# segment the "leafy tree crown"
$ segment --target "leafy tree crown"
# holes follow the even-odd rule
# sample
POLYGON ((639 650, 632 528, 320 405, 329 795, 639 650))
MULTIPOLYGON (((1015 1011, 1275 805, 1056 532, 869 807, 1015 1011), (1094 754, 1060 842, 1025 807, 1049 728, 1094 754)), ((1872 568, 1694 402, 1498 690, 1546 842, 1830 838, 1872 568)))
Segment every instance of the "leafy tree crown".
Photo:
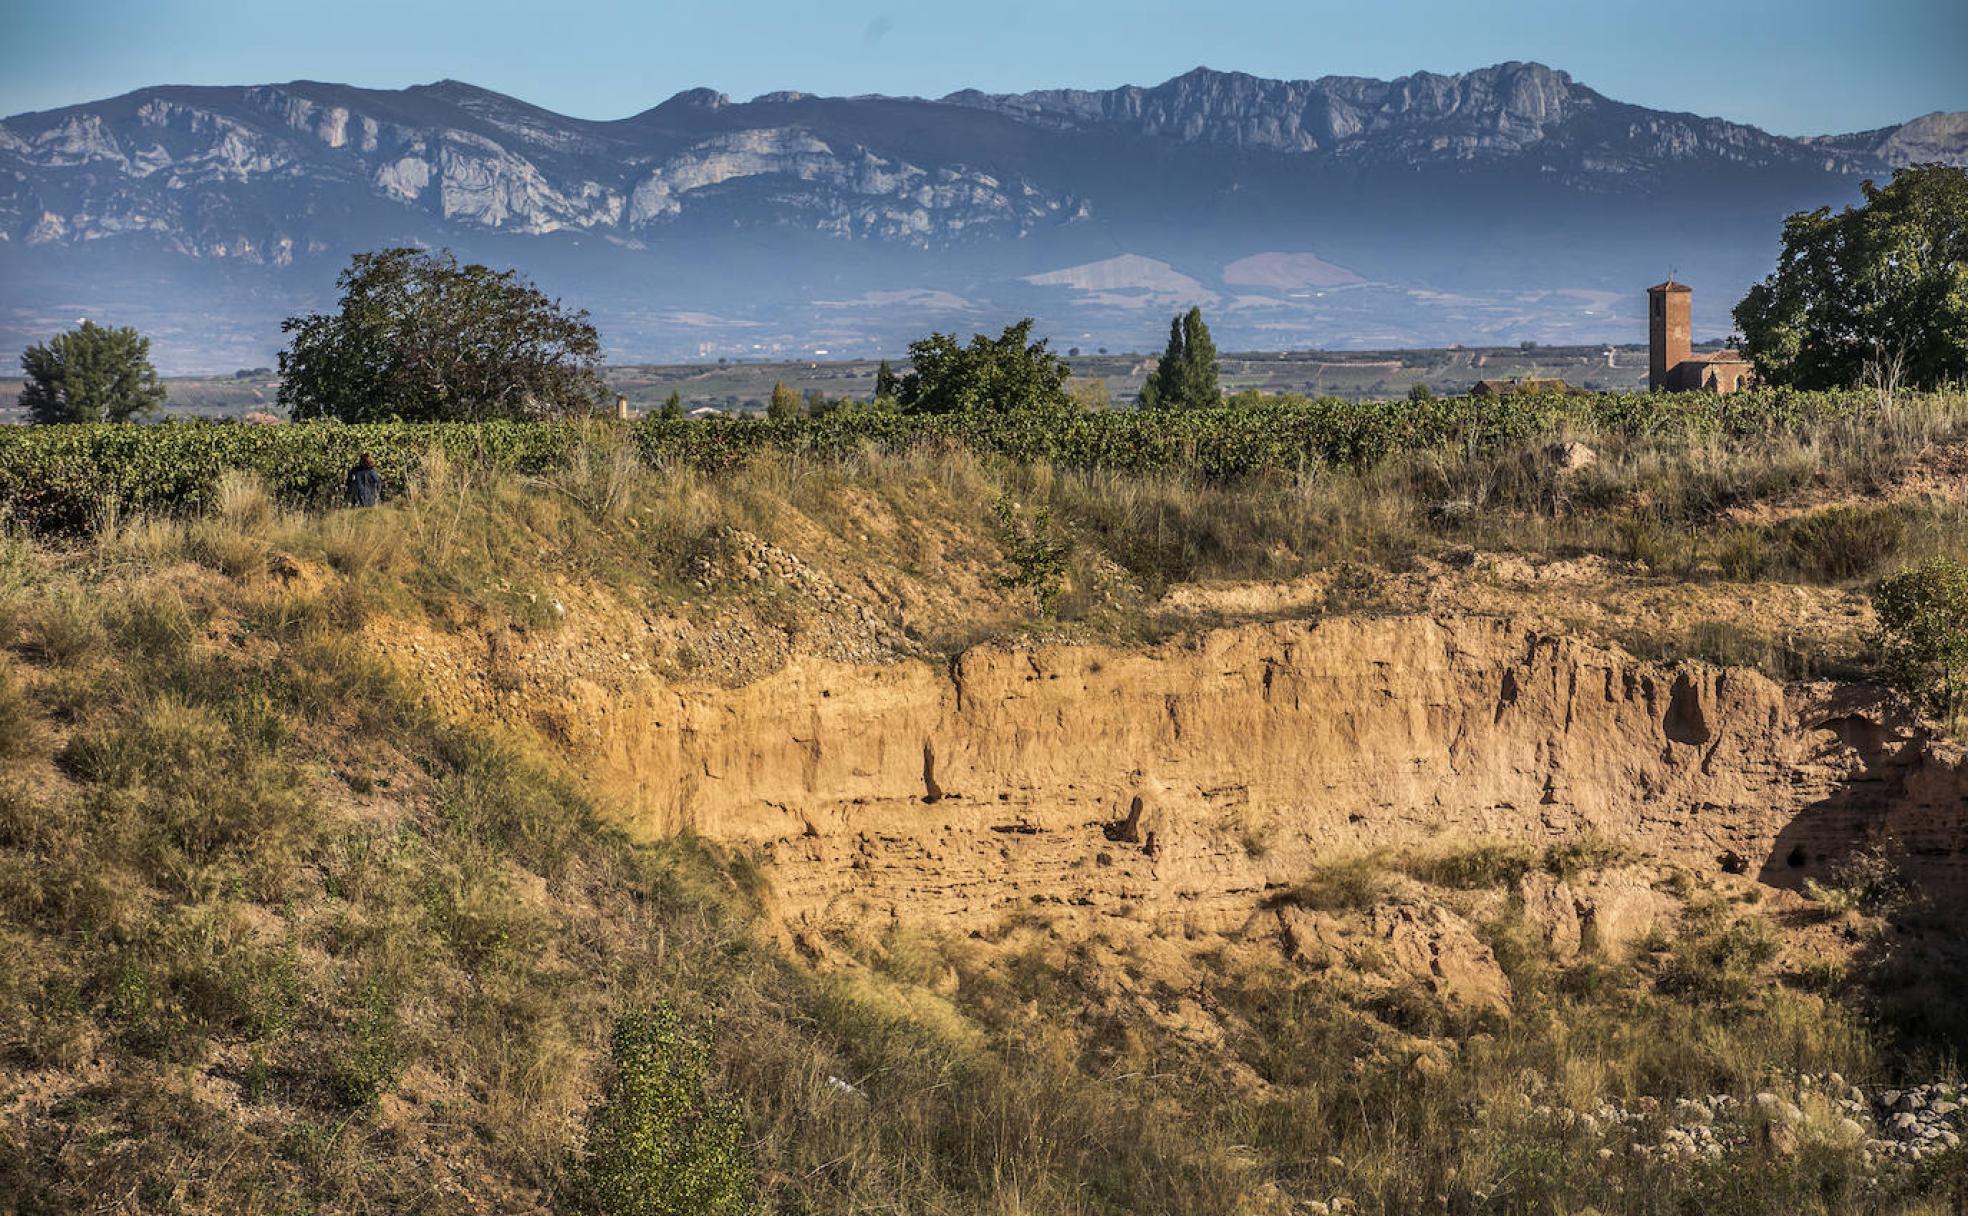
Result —
POLYGON ((126 422, 152 412, 165 402, 166 391, 149 359, 149 342, 132 327, 103 327, 85 319, 78 328, 26 349, 19 360, 26 378, 19 402, 35 423, 126 422))
POLYGON ((337 281, 342 293, 338 312, 288 318, 281 328, 292 337, 279 359, 283 380, 279 398, 296 419, 332 417, 348 421, 410 420, 467 421, 565 417, 589 412, 607 395, 599 374, 599 338, 585 311, 569 312, 514 271, 495 271, 480 264, 461 264, 449 253, 395 248, 356 255, 337 281))
POLYGON ((1813 389, 1846 387, 1865 381, 1931 387, 1968 378, 1968 170, 1933 164, 1902 168, 1887 187, 1864 183, 1864 204, 1834 213, 1829 207, 1792 215, 1785 221, 1778 265, 1770 276, 1750 290, 1733 312, 1747 352, 1766 383, 1813 389))
POLYGON ((967 346, 959 344, 954 335, 935 333, 910 345, 913 369, 899 384, 897 396, 906 412, 939 414, 1069 408, 1072 401, 1064 387, 1071 371, 1065 361, 1050 351, 1046 340, 1031 341, 1031 317, 1007 327, 997 339, 976 333, 967 346))

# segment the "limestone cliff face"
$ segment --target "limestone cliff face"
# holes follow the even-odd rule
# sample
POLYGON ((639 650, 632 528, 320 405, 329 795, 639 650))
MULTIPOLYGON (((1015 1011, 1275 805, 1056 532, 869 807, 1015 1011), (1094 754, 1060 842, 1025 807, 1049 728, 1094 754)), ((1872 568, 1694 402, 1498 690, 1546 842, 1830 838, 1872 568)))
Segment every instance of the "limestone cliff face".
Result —
POLYGON ((1904 147, 1916 144, 1938 158, 1957 162, 1965 150, 1955 133, 1962 116, 1937 114, 1885 131, 1799 142, 1741 124, 1619 103, 1540 63, 1509 62, 1458 74, 1417 73, 1392 80, 1337 76, 1308 80, 1278 80, 1199 68, 1156 86, 1100 90, 1045 90, 1011 96, 962 91, 945 100, 1064 129, 1116 127, 1159 138, 1328 157, 1352 163, 1421 163, 1530 158, 1546 170, 1584 179, 1650 175, 1667 163, 1700 159, 1766 166, 1793 163, 1805 146, 1818 149, 1826 167, 1858 172, 1863 164, 1905 164, 1904 147))
POLYGON ((650 679, 628 696, 588 685, 573 715, 591 733, 580 742, 652 832, 690 831, 761 850, 788 919, 823 924, 874 915, 967 926, 1038 904, 1072 917, 1146 919, 1192 932, 1224 931, 1247 920, 1267 892, 1298 880, 1316 860, 1360 848, 1482 836, 1551 843, 1590 832, 1709 870, 1745 871, 1785 886, 1817 873, 1869 834, 1888 834, 1909 849, 1930 882, 1968 879, 1968 772, 1959 756, 1895 725, 1880 705, 1853 703, 1817 687, 1784 688, 1755 673, 1704 666, 1667 667, 1494 619, 1398 617, 1275 623, 1214 631, 1142 651, 1073 646, 975 648, 945 669, 922 663, 860 668, 805 660, 742 689, 672 687, 650 679))
POLYGON ((1897 126, 1848 135, 1821 137, 1810 142, 1847 152, 1873 156, 1885 165, 1896 167, 1919 163, 1941 163, 1959 166, 1968 165, 1968 112, 1933 112, 1897 126))
POLYGON ((465 259, 518 268, 591 310, 617 359, 684 359, 762 348, 896 351, 924 334, 925 317, 894 294, 903 289, 946 292, 957 328, 1025 314, 1083 346, 1138 344, 1154 311, 1217 300, 1218 341, 1247 346, 1631 341, 1635 331, 1612 302, 1660 276, 1663 256, 1699 285, 1697 326, 1726 332, 1728 303, 1768 272, 1768 243, 1780 216, 1806 206, 1839 205, 1907 159, 1968 159, 1959 116, 1935 115, 1895 130, 1800 141, 1729 121, 1623 104, 1539 63, 1506 63, 1465 73, 1285 81, 1200 69, 1154 86, 934 99, 770 93, 743 102, 695 88, 627 118, 578 119, 452 80, 391 91, 305 81, 238 87, 166 86, 0 121, 0 347, 45 339, 31 318, 109 311, 160 336, 155 354, 166 369, 199 370, 269 362, 280 315, 319 307, 349 253, 393 245, 449 247, 465 259), (1077 271, 1120 256, 1157 266, 1176 295, 1138 279, 1083 291, 1077 271), (1252 259, 1274 267, 1298 260, 1314 274, 1252 279, 1252 259))
POLYGON ((1328 167, 1511 164, 1574 186, 1625 177, 1645 184, 1680 161, 1730 170, 1875 174, 1917 158, 1961 161, 1965 116, 1935 113, 1895 129, 1803 140, 1774 136, 1746 125, 1618 103, 1541 64, 1512 62, 1459 74, 1276 80, 1200 68, 1155 86, 995 95, 965 90, 941 99, 830 99, 780 92, 738 104, 708 89, 689 90, 642 114, 607 122, 573 118, 452 80, 391 92, 309 81, 244 87, 164 87, 0 122, 0 240, 61 245, 139 231, 165 236, 180 253, 260 260, 270 242, 336 245, 367 225, 401 223, 403 207, 457 228, 539 235, 581 229, 632 233, 697 211, 723 227, 788 226, 834 236, 931 248, 974 233, 1013 238, 1127 205, 1143 136, 1167 143, 1280 153, 1328 167), (741 179, 770 188, 753 193, 721 187, 741 179))
POLYGON ((879 129, 844 139, 817 136, 797 94, 761 99, 782 121, 724 122, 717 116, 730 105, 722 96, 694 89, 637 118, 604 124, 572 119, 454 81, 392 93, 301 82, 248 88, 166 88, 52 114, 18 116, 0 125, 0 163, 15 166, 14 187, 0 191, 0 239, 57 245, 138 231, 159 235, 184 255, 263 261, 275 241, 334 243, 347 235, 321 225, 376 209, 404 208, 447 226, 531 235, 588 230, 618 233, 620 240, 686 216, 711 213, 749 225, 792 226, 839 238, 874 238, 925 248, 977 230, 1012 236, 1077 217, 1079 201, 1025 176, 979 170, 958 150, 925 166, 877 149, 879 129), (768 192, 761 201, 731 188, 745 182, 768 192), (315 206, 295 206, 296 190, 315 206))

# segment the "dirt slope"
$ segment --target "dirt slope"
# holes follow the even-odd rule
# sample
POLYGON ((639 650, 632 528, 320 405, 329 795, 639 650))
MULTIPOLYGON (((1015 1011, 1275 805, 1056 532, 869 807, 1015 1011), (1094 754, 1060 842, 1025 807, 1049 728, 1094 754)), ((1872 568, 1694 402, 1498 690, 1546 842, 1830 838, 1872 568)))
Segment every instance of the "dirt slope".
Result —
POLYGON ((1190 935, 1230 932, 1322 858, 1367 848, 1476 837, 1545 843, 1598 835, 1705 872, 1736 872, 1795 887, 1866 839, 1889 835, 1906 847, 1931 887, 1959 886, 1968 854, 1968 773, 1956 749, 1929 739, 1867 695, 1818 684, 1784 687, 1754 672, 1695 664, 1665 666, 1498 618, 1408 615, 1272 622, 1206 630, 1143 649, 1061 644, 979 645, 945 666, 922 660, 856 665, 803 656, 742 687, 672 682, 649 670, 568 679, 551 725, 648 834, 685 831, 759 850, 786 922, 809 929, 888 918, 966 933, 1036 906, 1071 924, 1135 924, 1190 935))

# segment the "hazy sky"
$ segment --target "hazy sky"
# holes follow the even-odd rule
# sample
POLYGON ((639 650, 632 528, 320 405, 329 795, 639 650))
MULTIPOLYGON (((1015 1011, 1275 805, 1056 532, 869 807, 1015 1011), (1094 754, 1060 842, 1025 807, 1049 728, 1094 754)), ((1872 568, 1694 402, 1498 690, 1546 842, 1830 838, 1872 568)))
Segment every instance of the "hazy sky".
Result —
POLYGON ((463 0, 0 0, 0 115, 57 107, 160 83, 246 84, 311 77, 382 88, 456 77, 583 118, 625 117, 689 86, 708 85, 740 99, 780 88, 831 94, 874 92, 935 96, 966 86, 994 91, 1155 83, 1198 65, 1292 79, 1338 74, 1390 77, 1422 69, 1450 72, 1510 59, 1538 59, 1617 99, 1751 122, 1782 134, 1831 133, 1882 126, 1937 109, 1968 109, 1968 0, 1705 0, 1348 0, 1138 0, 987 0, 965 3, 840 0, 646 0, 642 3, 463 0))

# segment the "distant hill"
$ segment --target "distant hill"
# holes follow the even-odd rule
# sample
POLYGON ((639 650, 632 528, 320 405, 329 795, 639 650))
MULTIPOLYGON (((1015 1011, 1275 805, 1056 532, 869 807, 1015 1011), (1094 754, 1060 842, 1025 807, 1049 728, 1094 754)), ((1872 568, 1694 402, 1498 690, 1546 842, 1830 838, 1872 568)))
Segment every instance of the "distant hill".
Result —
POLYGON ((525 269, 551 291, 592 309, 616 358, 890 353, 929 328, 986 327, 1030 312, 1061 345, 1151 347, 1174 306, 1203 303, 1222 343, 1261 348, 1637 340, 1642 287, 1672 269, 1695 286, 1698 331, 1726 332, 1728 306, 1769 267, 1786 212, 1855 198, 1857 182, 1919 159, 1968 163, 1968 114, 1934 114, 1885 130, 1793 140, 1727 121, 1618 103, 1539 63, 1506 63, 1462 74, 1284 81, 1199 69, 1154 87, 996 95, 965 91, 937 100, 771 94, 743 104, 699 88, 620 121, 577 120, 457 81, 383 92, 315 81, 244 87, 162 87, 0 122, 0 346, 14 348, 88 315, 146 328, 167 370, 215 370, 267 362, 286 312, 324 304, 349 252, 390 243, 446 244, 466 256, 525 269))

